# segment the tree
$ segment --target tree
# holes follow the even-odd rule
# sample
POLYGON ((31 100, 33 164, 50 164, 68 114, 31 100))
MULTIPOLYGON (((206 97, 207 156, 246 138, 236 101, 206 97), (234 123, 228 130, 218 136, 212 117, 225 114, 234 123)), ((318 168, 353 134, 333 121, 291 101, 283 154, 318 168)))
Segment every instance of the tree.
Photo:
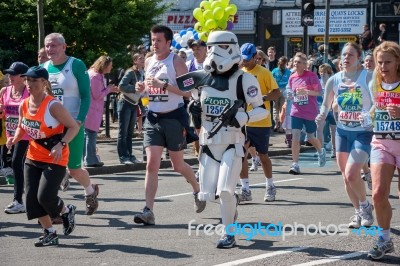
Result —
MULTIPOLYGON (((157 0, 51 0, 46 0, 43 7, 44 29, 45 35, 55 31, 63 34, 67 42, 67 53, 82 59, 89 67, 101 54, 107 54, 114 58, 115 65, 122 64, 124 61, 130 63, 130 59, 127 53, 126 46, 134 44, 140 44, 143 36, 149 33, 150 27, 157 23, 157 18, 166 10, 167 6, 159 4, 157 0)), ((2 28, 0 35, 0 68, 5 69, 14 61, 22 61, 30 65, 35 65, 39 40, 37 11, 39 0, 9 0, 0 2, 0 21, 2 28)))

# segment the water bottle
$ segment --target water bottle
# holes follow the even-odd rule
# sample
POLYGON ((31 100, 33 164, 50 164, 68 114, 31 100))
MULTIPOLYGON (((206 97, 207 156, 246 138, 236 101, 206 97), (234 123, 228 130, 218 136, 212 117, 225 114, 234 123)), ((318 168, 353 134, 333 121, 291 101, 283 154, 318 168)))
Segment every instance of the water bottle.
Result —
POLYGON ((363 109, 361 113, 361 115, 363 119, 362 123, 361 121, 361 126, 365 128, 371 127, 372 125, 372 118, 369 112, 363 109))

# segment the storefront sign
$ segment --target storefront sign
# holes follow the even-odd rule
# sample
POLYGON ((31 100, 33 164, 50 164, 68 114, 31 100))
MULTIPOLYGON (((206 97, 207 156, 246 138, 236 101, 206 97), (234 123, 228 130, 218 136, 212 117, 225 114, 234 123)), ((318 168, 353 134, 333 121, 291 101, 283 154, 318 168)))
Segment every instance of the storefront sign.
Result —
MULTIPOLYGON (((340 42, 344 43, 349 42, 355 42, 357 41, 357 37, 355 36, 329 36, 329 38, 328 42, 331 43, 335 43, 340 42)), ((324 36, 315 36, 314 39, 314 41, 319 43, 324 42, 324 36)))
MULTIPOLYGON (((162 15, 160 24, 165 25, 171 28, 175 32, 191 27, 194 27, 194 25, 197 21, 193 16, 192 12, 167 12, 162 15)), ((241 32, 255 32, 254 21, 254 11, 238 11, 234 18, 234 27, 232 31, 240 33, 241 32)))
MULTIPOLYGON (((363 27, 366 23, 366 19, 367 13, 365 8, 354 8, 350 9, 331 9, 330 11, 329 34, 354 35, 358 35, 363 33, 363 27)), ((282 10, 282 35, 303 35, 304 29, 301 25, 301 12, 298 8, 294 10, 282 10)), ((320 35, 325 33, 325 9, 316 9, 314 12, 314 26, 308 26, 308 35, 320 35)))
POLYGON ((302 42, 302 38, 298 37, 292 37, 291 39, 290 37, 290 42, 302 42))
POLYGON ((390 3, 375 3, 375 17, 394 17, 399 18, 400 16, 400 2, 397 2, 392 4, 390 3))

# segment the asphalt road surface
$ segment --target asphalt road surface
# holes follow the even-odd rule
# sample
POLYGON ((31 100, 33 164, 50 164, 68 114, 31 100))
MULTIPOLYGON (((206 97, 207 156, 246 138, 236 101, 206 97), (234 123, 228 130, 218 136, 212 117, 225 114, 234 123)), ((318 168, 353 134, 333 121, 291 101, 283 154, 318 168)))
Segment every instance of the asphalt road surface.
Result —
MULTIPOLYGON (((237 230, 243 234, 236 237, 237 244, 235 248, 224 250, 216 249, 215 244, 219 237, 212 229, 205 233, 201 224, 210 224, 216 226, 220 221, 220 212, 218 203, 209 203, 203 213, 197 214, 193 211, 193 197, 189 186, 182 177, 169 169, 160 170, 159 185, 155 207, 156 226, 137 225, 133 223, 133 215, 144 207, 144 171, 140 171, 111 175, 92 176, 93 181, 100 185, 100 208, 94 216, 85 216, 84 211, 83 189, 74 181, 68 191, 59 193, 65 202, 77 205, 77 226, 70 236, 62 236, 62 225, 56 225, 61 240, 58 246, 37 248, 32 244, 42 234, 36 220, 28 221, 25 214, 6 215, 3 211, 0 215, 0 265, 268 265, 400 265, 400 201, 397 196, 397 176, 393 180, 390 200, 393 208, 392 235, 395 246, 395 252, 388 255, 380 262, 374 262, 366 259, 366 253, 374 244, 376 237, 372 236, 377 230, 357 232, 348 231, 345 226, 354 212, 344 190, 343 182, 334 161, 329 158, 326 167, 320 168, 311 153, 302 153, 300 163, 302 174, 296 176, 288 174, 290 163, 290 156, 272 157, 275 183, 277 187, 276 201, 268 203, 263 201, 265 190, 265 180, 261 170, 250 174, 253 201, 239 205, 239 225, 268 227, 271 231, 237 230), (283 235, 274 236, 279 232, 279 224, 286 228, 283 235)), ((0 206, 5 207, 12 199, 13 187, 0 186, 0 206)))

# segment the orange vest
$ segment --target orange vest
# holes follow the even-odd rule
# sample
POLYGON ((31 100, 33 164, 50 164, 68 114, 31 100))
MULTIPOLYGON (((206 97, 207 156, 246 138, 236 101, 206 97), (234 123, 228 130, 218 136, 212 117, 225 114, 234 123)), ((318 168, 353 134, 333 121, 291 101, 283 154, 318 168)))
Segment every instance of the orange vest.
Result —
POLYGON ((51 152, 33 140, 38 139, 48 138, 57 134, 62 134, 64 129, 64 125, 60 124, 54 128, 49 128, 46 124, 44 120, 46 112, 50 112, 48 106, 51 101, 56 100, 54 97, 48 95, 44 99, 38 109, 36 114, 30 114, 28 107, 29 103, 29 98, 25 99, 22 104, 22 119, 21 126, 30 137, 29 147, 27 153, 26 157, 31 160, 36 161, 48 163, 54 163, 62 166, 66 166, 68 162, 69 152, 68 146, 64 147, 62 151, 62 159, 56 163, 53 161, 53 157, 49 155, 51 152))

